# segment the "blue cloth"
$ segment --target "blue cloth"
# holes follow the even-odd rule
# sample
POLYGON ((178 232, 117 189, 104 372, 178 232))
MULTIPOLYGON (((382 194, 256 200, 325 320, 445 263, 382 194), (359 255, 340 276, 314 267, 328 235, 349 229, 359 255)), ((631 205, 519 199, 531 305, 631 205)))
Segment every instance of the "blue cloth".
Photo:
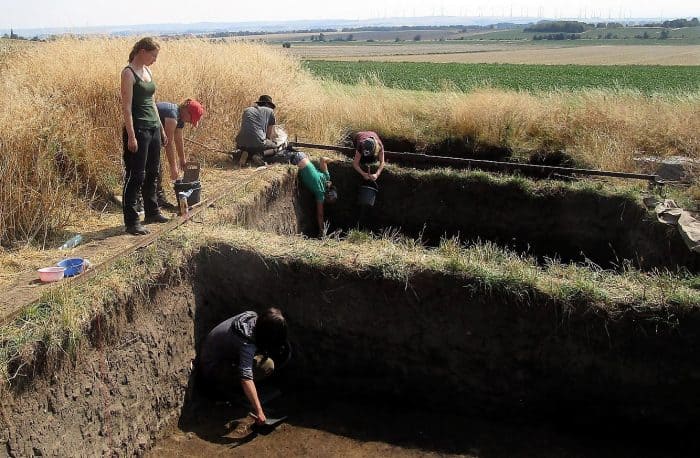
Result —
POLYGON ((184 128, 185 124, 180 117, 180 112, 179 107, 177 104, 169 102, 158 102, 156 105, 158 110, 158 114, 162 125, 165 126, 165 119, 168 118, 177 119, 177 128, 184 128))
POLYGON ((206 377, 215 377, 218 365, 236 366, 240 379, 253 380, 253 361, 257 349, 254 338, 255 327, 257 320, 257 313, 249 311, 230 318, 216 326, 206 337, 202 345, 199 356, 202 369, 206 377))

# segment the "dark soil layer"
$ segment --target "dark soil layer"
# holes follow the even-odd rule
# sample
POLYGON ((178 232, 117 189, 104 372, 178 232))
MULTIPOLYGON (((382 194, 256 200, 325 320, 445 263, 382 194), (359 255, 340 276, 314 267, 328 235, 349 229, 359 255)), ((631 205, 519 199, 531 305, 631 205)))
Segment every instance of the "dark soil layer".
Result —
POLYGON ((380 272, 356 272, 339 267, 324 267, 299 260, 277 259, 227 246, 215 246, 202 251, 197 262, 197 340, 221 320, 245 310, 279 305, 288 317, 295 358, 282 375, 282 386, 356 400, 402 404, 478 417, 546 419, 567 424, 622 428, 632 425, 696 428, 700 412, 699 374, 696 355, 700 344, 700 313, 692 309, 674 317, 678 324, 672 327, 664 311, 642 313, 631 310, 616 320, 587 306, 572 307, 535 291, 511 293, 507 289, 485 292, 479 282, 426 270, 407 279, 384 278, 380 272))
MULTIPOLYGON (((522 153, 519 158, 514 158, 512 149, 504 146, 479 141, 470 137, 449 137, 434 143, 417 142, 403 137, 380 135, 386 150, 394 152, 421 153, 426 155, 495 161, 523 161, 522 153)), ((526 154, 525 162, 532 164, 541 165, 567 167, 585 167, 585 164, 578 163, 567 153, 562 149, 562 145, 550 144, 545 144, 541 149, 532 151, 526 154)), ((421 168, 426 168, 425 163, 419 162, 412 163, 407 157, 404 164, 421 168)), ((548 172, 539 172, 529 171, 528 176, 547 178, 548 172)), ((353 147, 352 137, 354 133, 350 133, 343 141, 344 146, 353 147)))
MULTIPOLYGON (((420 153, 435 156, 442 156, 501 161, 508 160, 511 156, 513 152, 509 148, 484 142, 480 142, 470 137, 450 137, 438 142, 432 143, 423 143, 417 142, 401 137, 381 135, 382 143, 387 151, 399 152, 420 153)), ((353 132, 344 139, 344 146, 353 147, 352 137, 353 132)))
POLYGON ((191 320, 194 302, 191 288, 187 285, 174 285, 167 289, 155 290, 148 300, 135 302, 128 299, 115 303, 110 312, 95 319, 91 325, 92 347, 82 349, 74 364, 59 364, 57 356, 46 356, 27 371, 26 366, 21 372, 25 374, 11 390, 3 392, 0 401, 2 408, 2 440, 6 456, 20 457, 37 456, 125 456, 143 453, 158 436, 160 430, 176 419, 183 404, 190 377, 190 362, 194 356, 194 327, 191 320))
MULTIPOLYGON (((463 241, 488 240, 517 251, 529 253, 541 259, 545 257, 558 258, 564 261, 583 261, 587 258, 606 268, 620 266, 626 261, 643 269, 685 267, 692 271, 700 270, 700 256, 688 250, 676 228, 661 224, 632 197, 571 188, 563 186, 528 190, 518 181, 497 182, 480 175, 463 176, 434 173, 422 177, 400 170, 385 170, 378 182, 380 189, 374 208, 361 218, 361 209, 357 203, 357 189, 363 181, 349 164, 333 163, 330 168, 331 179, 338 188, 339 198, 336 204, 327 206, 326 212, 333 229, 345 230, 358 226, 375 232, 390 227, 399 229, 404 235, 415 238, 420 236, 429 245, 437 245, 442 236, 459 236, 463 241)), ((306 193, 302 193, 304 208, 309 212, 313 211, 313 205, 306 193)))
MULTIPOLYGON (((0 440, 4 445, 0 455, 15 456, 126 456, 143 453, 161 433, 161 429, 175 421, 181 413, 191 373, 190 364, 195 355, 194 330, 194 296, 187 272, 168 272, 159 279, 154 279, 155 286, 143 296, 120 297, 105 307, 108 311, 95 318, 87 329, 91 340, 78 349, 76 358, 63 354, 46 354, 43 344, 36 344, 34 354, 15 360, 9 369, 17 375, 0 395, 0 440)), ((272 181, 268 189, 244 206, 233 206, 223 218, 243 225, 284 234, 297 233, 299 229, 295 206, 296 182, 295 175, 291 174, 282 179, 272 181)))

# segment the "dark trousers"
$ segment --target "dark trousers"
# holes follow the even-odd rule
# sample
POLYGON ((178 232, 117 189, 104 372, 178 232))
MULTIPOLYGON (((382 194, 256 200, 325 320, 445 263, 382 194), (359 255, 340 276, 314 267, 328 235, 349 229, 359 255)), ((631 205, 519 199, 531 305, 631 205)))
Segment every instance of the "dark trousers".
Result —
POLYGON ((123 156, 125 171, 122 201, 123 205, 124 222, 126 226, 134 226, 139 220, 137 209, 138 195, 142 194, 144 209, 146 216, 152 216, 159 213, 156 195, 156 181, 159 174, 161 141, 160 129, 156 127, 151 128, 136 128, 135 133, 138 146, 137 152, 133 153, 128 150, 128 138, 125 128, 123 132, 123 144, 124 152, 123 156))

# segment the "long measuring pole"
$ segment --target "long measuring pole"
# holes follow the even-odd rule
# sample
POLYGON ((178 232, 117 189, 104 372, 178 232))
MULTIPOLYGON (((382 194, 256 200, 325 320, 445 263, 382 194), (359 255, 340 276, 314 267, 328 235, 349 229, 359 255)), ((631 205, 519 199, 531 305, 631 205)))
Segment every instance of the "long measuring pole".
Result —
MULTIPOLYGON (((596 176, 643 180, 659 184, 662 184, 656 175, 588 169, 517 163, 476 159, 429 155, 418 153, 396 152, 385 151, 385 157, 390 160, 439 165, 454 166, 462 168, 475 168, 494 171, 528 171, 537 173, 552 174, 556 173, 563 174, 573 174, 587 176, 596 176)), ((354 156, 354 148, 329 145, 325 145, 300 142, 291 142, 290 145, 296 147, 335 151, 354 156)))

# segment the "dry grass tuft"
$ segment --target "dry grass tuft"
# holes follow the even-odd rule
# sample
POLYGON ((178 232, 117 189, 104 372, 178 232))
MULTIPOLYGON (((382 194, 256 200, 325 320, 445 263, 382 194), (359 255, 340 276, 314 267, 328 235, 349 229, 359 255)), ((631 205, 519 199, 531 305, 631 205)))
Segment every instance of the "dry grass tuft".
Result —
MULTIPOLYGON (((628 92, 551 93, 542 96, 488 89, 465 94, 447 89, 441 93, 423 93, 387 89, 368 84, 350 87, 316 80, 295 59, 267 46, 238 42, 221 44, 200 40, 165 41, 153 72, 158 86, 157 99, 177 102, 190 96, 202 100, 209 113, 199 130, 186 133, 202 142, 225 149, 232 148, 242 109, 265 92, 278 101, 278 118, 293 136, 320 142, 337 142, 348 129, 374 129, 382 134, 432 141, 455 135, 470 137, 516 149, 541 149, 564 148, 579 162, 594 167, 630 170, 634 154, 685 155, 700 157, 700 105, 696 94, 684 98, 650 97, 628 92)), ((92 198, 118 192, 121 180, 121 120, 118 89, 120 73, 134 40, 114 39, 66 40, 26 47, 5 61, 0 88, 0 96, 11 109, 0 114, 0 241, 5 247, 18 241, 37 241, 42 245, 75 217, 84 214, 92 198)), ((206 151, 194 149, 194 153, 215 161, 206 151)))

